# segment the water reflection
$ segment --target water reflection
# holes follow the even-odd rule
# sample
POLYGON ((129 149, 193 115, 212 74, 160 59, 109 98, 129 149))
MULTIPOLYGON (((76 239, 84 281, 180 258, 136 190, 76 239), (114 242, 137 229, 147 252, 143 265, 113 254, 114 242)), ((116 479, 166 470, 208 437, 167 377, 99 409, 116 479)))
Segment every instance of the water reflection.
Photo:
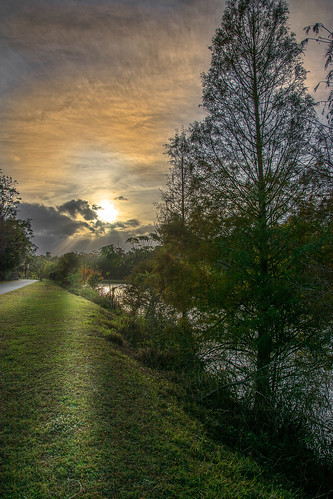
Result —
POLYGON ((109 299, 112 305, 123 305, 123 300, 125 289, 126 291, 127 284, 121 284, 123 283, 115 284, 105 284, 105 283, 98 286, 97 290, 100 295, 105 297, 109 299))

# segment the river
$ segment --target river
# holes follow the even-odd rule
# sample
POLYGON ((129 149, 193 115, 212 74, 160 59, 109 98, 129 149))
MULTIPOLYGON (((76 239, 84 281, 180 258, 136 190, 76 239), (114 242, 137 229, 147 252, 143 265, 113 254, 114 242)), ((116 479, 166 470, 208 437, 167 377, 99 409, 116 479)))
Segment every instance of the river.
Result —
POLYGON ((119 305, 122 305, 122 300, 124 292, 127 286, 127 284, 119 283, 111 284, 104 284, 106 283, 99 285, 97 288, 99 294, 103 296, 110 298, 110 301, 114 302, 119 305))

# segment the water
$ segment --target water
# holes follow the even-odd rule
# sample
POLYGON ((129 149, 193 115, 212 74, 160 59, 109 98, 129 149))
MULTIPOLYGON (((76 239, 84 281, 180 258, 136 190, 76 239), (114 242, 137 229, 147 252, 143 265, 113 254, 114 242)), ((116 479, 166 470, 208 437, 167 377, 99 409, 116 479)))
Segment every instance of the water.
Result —
POLYGON ((123 294, 127 286, 127 284, 102 284, 97 287, 99 294, 104 295, 111 295, 115 297, 116 298, 120 298, 123 294))
POLYGON ((124 293, 126 289, 127 285, 125 284, 102 284, 97 287, 97 289, 98 293, 102 296, 103 296, 107 297, 110 301, 111 302, 111 306, 124 306, 123 301, 124 293))
POLYGON ((100 295, 113 297, 117 300, 121 300, 121 298, 124 294, 124 292, 127 286, 127 284, 101 284, 101 285, 97 287, 98 292, 100 295))

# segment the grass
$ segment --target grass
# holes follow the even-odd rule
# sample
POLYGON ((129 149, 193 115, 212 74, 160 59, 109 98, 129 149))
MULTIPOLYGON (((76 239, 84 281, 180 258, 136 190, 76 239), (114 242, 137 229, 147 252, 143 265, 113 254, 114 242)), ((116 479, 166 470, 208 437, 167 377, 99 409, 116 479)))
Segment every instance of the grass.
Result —
POLYGON ((255 462, 209 440, 200 424, 185 413, 176 400, 174 386, 160 379, 118 349, 122 347, 106 339, 110 336, 110 316, 98 306, 80 297, 75 296, 48 282, 39 282, 22 289, 0 296, 1 390, 1 414, 0 453, 1 461, 0 498, 92 498, 295 498, 300 496, 283 488, 277 479, 268 480, 255 462))

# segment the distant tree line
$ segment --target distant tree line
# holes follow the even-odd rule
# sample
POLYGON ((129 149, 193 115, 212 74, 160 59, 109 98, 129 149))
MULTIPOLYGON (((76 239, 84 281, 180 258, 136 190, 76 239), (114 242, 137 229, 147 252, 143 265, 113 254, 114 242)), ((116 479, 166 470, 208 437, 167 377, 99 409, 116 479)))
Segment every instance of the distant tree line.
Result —
POLYGON ((109 282, 124 281, 133 271, 136 266, 142 261, 148 258, 151 248, 148 237, 144 236, 140 236, 137 238, 131 238, 129 241, 132 247, 127 252, 121 248, 117 247, 112 244, 105 246, 96 251, 89 253, 84 253, 70 252, 58 257, 53 256, 49 253, 35 257, 33 261, 30 265, 30 272, 39 277, 49 278, 68 288, 78 288, 82 286, 89 286, 93 288, 102 281, 109 282))

